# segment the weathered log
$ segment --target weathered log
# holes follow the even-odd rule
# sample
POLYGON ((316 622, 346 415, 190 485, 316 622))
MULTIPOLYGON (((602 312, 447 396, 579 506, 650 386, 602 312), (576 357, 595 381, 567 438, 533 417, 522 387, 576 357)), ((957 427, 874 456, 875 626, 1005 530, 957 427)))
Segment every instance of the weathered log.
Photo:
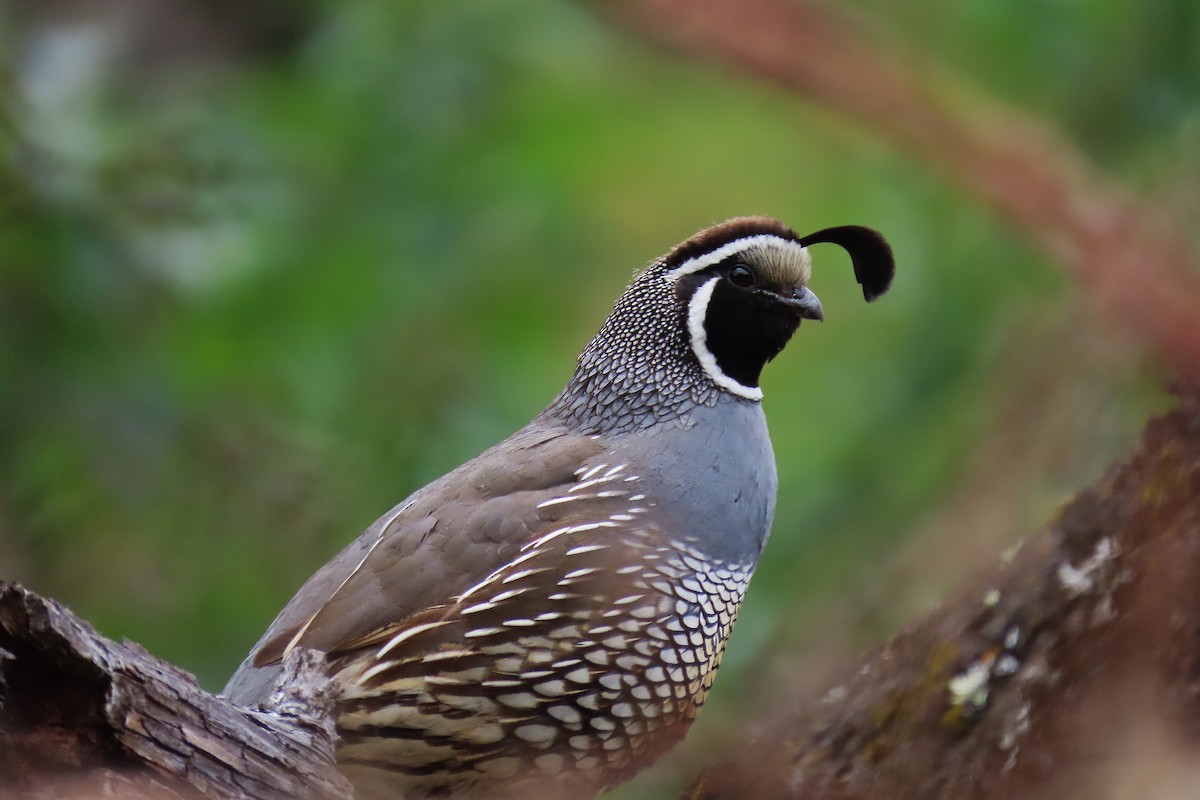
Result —
POLYGON ((350 787, 333 765, 332 699, 323 670, 323 656, 311 650, 289 659, 277 690, 262 712, 242 709, 202 690, 192 675, 151 655, 137 644, 107 640, 64 607, 16 585, 0 582, 0 796, 30 798, 128 797, 133 798, 224 798, 344 800, 351 796, 350 787))

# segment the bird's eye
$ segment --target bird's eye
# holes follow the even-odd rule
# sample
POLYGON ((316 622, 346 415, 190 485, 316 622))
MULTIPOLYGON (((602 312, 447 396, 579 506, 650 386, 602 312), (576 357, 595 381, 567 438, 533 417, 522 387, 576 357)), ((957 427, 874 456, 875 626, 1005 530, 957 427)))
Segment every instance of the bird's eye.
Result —
POLYGON ((727 275, 730 282, 735 286, 742 288, 749 288, 753 286, 755 282, 754 274, 750 268, 743 264, 735 264, 729 271, 727 275))

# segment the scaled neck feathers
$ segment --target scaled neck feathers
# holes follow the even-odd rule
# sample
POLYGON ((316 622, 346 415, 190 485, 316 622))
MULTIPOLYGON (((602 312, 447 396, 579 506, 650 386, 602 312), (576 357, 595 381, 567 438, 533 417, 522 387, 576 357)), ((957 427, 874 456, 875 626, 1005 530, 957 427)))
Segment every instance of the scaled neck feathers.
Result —
POLYGON ((599 331, 583 351, 572 379, 542 415, 555 418, 584 433, 610 433, 636 430, 675 420, 696 405, 714 406, 723 393, 704 372, 690 346, 687 328, 687 305, 675 296, 674 282, 666 277, 662 262, 657 262, 638 276, 618 301, 599 331))

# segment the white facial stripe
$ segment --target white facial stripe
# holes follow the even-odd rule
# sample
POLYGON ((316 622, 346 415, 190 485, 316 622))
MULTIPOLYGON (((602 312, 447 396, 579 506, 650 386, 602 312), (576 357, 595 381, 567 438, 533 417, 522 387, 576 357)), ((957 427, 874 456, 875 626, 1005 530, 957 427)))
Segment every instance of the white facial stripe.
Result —
MULTIPOLYGON (((735 395, 752 400, 760 400, 764 397, 761 388, 746 386, 726 375, 720 368, 713 353, 708 349, 705 321, 708 306, 717 283, 721 280, 721 276, 714 276, 697 288, 689 302, 687 324, 693 349, 703 369, 716 385, 735 395)), ((722 248, 708 255, 711 256, 721 252, 722 248)))
POLYGON ((683 276, 694 273, 721 262, 733 254, 758 245, 766 245, 770 243, 777 243, 787 246, 799 246, 796 242, 770 234, 758 234, 737 239, 703 255, 685 261, 678 267, 664 276, 669 281, 674 281, 683 276))

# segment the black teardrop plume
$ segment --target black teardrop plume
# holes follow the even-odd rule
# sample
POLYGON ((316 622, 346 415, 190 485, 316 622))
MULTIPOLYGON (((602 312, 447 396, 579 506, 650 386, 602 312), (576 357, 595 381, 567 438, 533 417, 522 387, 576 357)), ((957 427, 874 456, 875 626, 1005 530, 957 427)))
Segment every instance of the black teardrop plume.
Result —
POLYGON ((845 249, 851 257, 857 282, 862 286, 864 297, 869 303, 886 292, 891 285, 895 270, 893 253, 885 238, 878 231, 862 226, 850 225, 827 228, 808 235, 798 241, 805 247, 817 243, 834 243, 845 249))

